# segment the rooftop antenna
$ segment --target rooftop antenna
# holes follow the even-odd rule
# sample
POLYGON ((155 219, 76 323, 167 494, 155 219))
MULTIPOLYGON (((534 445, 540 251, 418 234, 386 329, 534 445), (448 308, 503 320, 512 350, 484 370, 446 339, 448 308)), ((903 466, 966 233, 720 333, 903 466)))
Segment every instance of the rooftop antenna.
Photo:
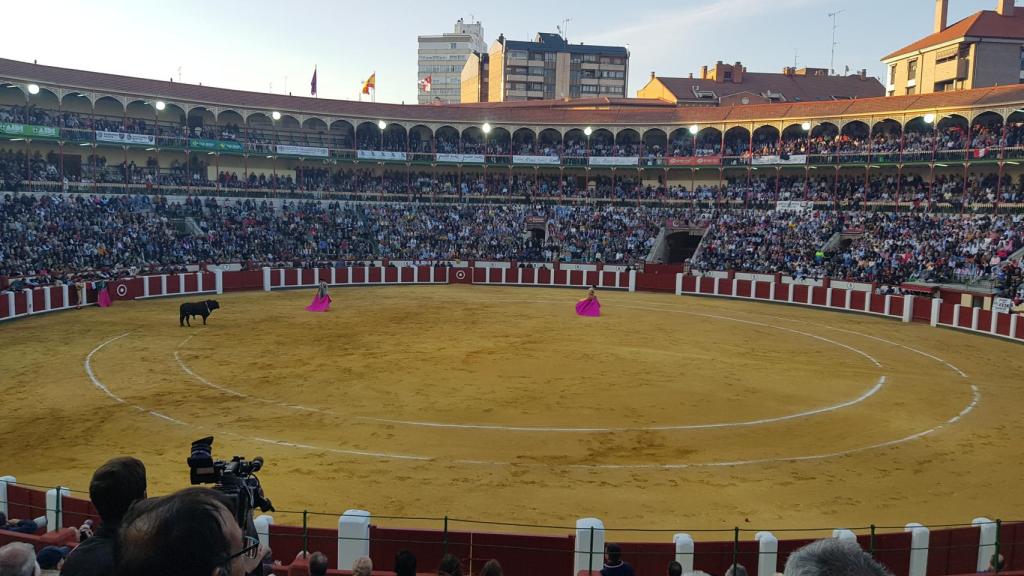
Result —
POLYGON ((798 48, 794 48, 794 61, 793 68, 796 69, 798 65, 798 48))
POLYGON ((561 21, 560 25, 556 26, 559 33, 568 44, 568 37, 567 32, 568 28, 568 24, 571 20, 571 18, 566 18, 561 21))
POLYGON ((180 83, 182 79, 182 67, 180 64, 177 69, 178 74, 179 82, 180 83))
POLYGON ((828 13, 828 17, 832 19, 832 42, 831 47, 830 70, 830 75, 835 75, 834 64, 835 49, 838 44, 836 40, 837 22, 838 15, 846 11, 841 9, 833 12, 828 13))

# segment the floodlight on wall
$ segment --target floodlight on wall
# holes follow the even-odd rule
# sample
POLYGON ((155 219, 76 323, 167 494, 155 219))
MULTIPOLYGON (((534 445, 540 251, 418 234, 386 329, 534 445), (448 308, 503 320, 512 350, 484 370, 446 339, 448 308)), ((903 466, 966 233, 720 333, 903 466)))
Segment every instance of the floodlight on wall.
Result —
POLYGON ((485 122, 482 126, 481 128, 484 134, 488 134, 491 130, 492 128, 490 124, 485 122))
POLYGON ((32 83, 34 84, 28 84, 27 87, 29 94, 34 95, 38 94, 40 90, 40 87, 36 84, 32 83))
POLYGON ((695 135, 699 132, 699 127, 696 125, 691 125, 689 128, 689 132, 691 135, 695 135))
POLYGON ((929 113, 924 115, 923 119, 925 123, 931 124, 935 119, 935 115, 931 113, 929 113))
POLYGON ((378 127, 382 130, 386 129, 387 125, 387 124, 385 121, 381 120, 378 123, 378 127))
POLYGON ((155 108, 157 111, 161 111, 165 110, 166 106, 166 103, 159 100, 155 102, 155 108))
POLYGON ((272 119, 276 121, 281 119, 281 113, 277 111, 273 111, 271 114, 272 119))
POLYGON ((592 128, 588 126, 583 131, 585 135, 589 137, 592 133, 593 132, 592 128))

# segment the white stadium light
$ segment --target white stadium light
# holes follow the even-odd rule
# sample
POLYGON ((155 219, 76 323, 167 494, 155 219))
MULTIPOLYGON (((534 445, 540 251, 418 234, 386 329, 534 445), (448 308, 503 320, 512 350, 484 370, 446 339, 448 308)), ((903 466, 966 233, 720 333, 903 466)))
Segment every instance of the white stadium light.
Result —
POLYGON ((490 132, 492 128, 490 124, 485 122, 482 126, 482 130, 484 134, 488 134, 490 132))
POLYGON ((281 113, 277 111, 273 111, 271 115, 273 120, 280 120, 281 116, 281 113))
POLYGON ((583 131, 585 135, 589 137, 592 133, 593 132, 592 128, 588 126, 583 131))
POLYGON ((805 122, 801 124, 801 128, 805 131, 809 131, 811 129, 811 125, 810 122, 805 122))
POLYGON ((166 106, 165 102, 161 101, 157 100, 159 101, 156 101, 155 106, 156 110, 161 111, 163 111, 166 107, 166 106))
POLYGON ((925 123, 931 124, 935 119, 935 115, 931 113, 929 113, 924 115, 923 119, 925 123))
POLYGON ((689 131, 691 135, 695 135, 699 132, 699 127, 696 125, 692 125, 689 127, 689 131))
POLYGON ((386 129, 387 125, 387 124, 385 121, 381 120, 378 123, 378 127, 382 130, 386 129))
POLYGON ((32 83, 34 84, 28 84, 27 88, 28 92, 32 95, 35 95, 39 93, 40 89, 39 85, 32 83))

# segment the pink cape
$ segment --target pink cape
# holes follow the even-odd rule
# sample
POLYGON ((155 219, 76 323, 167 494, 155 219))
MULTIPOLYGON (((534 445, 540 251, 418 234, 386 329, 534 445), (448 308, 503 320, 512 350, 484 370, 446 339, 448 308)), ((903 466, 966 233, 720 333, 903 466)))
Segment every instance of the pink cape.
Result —
POLYGON ((596 297, 592 300, 582 299, 576 303, 576 312, 578 316, 599 317, 600 315, 600 310, 601 306, 599 301, 596 297))
POLYGON ((109 292, 105 286, 104 288, 98 291, 98 295, 97 302, 100 308, 104 308, 109 307, 112 302, 109 292))
POLYGON ((315 296, 310 305, 304 308, 308 311, 315 312, 325 312, 330 309, 331 299, 329 295, 321 296, 315 296))

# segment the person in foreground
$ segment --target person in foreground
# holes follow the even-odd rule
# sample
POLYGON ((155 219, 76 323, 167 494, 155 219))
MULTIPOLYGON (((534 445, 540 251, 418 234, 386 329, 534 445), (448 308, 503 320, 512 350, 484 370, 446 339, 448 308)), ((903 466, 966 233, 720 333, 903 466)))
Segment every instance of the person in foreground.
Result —
POLYGON ((600 572, 602 576, 634 576, 634 572, 631 565, 621 560, 621 549, 618 544, 608 543, 605 548, 605 560, 603 568, 600 572))
POLYGON ((32 545, 27 543, 17 542, 13 542, 0 547, 0 576, 39 576, 40 569, 36 561, 36 554, 32 545))
POLYGON ((784 576, 892 576, 890 572, 860 548, 856 542, 829 538, 813 542, 793 552, 785 562, 784 576))
POLYGON ((321 281, 311 304, 306 307, 306 311, 319 312, 324 312, 329 311, 332 300, 328 293, 328 285, 326 281, 321 281))
POLYGON ((588 290, 586 298, 579 300, 576 304, 576 313, 581 316, 596 317, 600 316, 601 305, 596 295, 595 288, 592 287, 588 290))
POLYGON ((94 472, 89 486, 90 500, 100 515, 101 523, 95 534, 73 550, 65 561, 61 573, 65 576, 102 576, 111 574, 114 566, 114 549, 119 527, 123 518, 133 503, 147 497, 147 481, 145 465, 134 457, 118 457, 107 461, 94 472))
POLYGON ((122 523, 116 547, 116 576, 245 576, 260 567, 264 552, 257 539, 244 535, 231 510, 231 500, 219 492, 206 488, 187 488, 167 496, 140 501, 131 507, 122 523))

